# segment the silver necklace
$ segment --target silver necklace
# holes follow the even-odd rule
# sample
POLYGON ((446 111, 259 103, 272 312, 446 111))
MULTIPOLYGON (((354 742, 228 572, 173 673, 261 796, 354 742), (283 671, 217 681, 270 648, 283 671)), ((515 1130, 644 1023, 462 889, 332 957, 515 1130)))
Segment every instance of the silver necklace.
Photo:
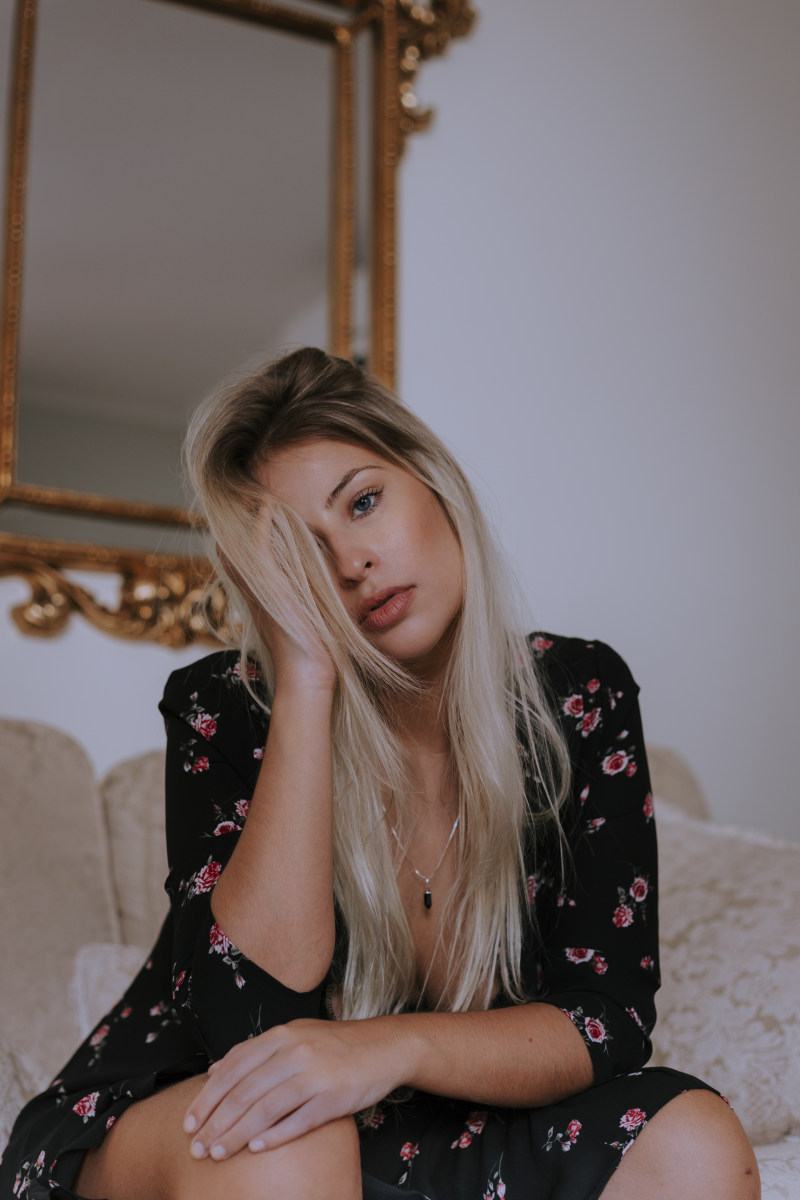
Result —
POLYGON ((442 853, 436 865, 430 875, 425 875, 415 867, 402 843, 394 826, 390 822, 390 830, 403 856, 414 873, 425 885, 423 900, 426 909, 432 909, 432 895, 430 885, 443 862, 456 831, 460 818, 460 813, 456 818, 442 853))

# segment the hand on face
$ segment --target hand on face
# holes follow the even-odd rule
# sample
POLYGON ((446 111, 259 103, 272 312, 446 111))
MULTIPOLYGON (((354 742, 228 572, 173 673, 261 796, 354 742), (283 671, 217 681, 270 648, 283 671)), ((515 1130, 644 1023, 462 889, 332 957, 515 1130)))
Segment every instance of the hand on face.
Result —
POLYGON ((247 1146, 253 1151, 269 1150, 342 1116, 351 1115, 377 1102, 403 1081, 397 1078, 397 1055, 390 1040, 379 1035, 380 1020, 337 1022, 306 1019, 294 1021, 238 1044, 210 1068, 208 1080, 187 1111, 183 1129, 191 1135, 191 1152, 194 1157, 227 1158, 247 1146))
POLYGON ((258 474, 263 483, 301 517, 324 551, 333 583, 352 620, 379 650, 414 669, 429 670, 442 666, 446 636, 459 612, 463 597, 463 566, 460 545, 441 504, 429 487, 409 472, 360 445, 317 438, 273 454, 258 474))
MULTIPOLYGON (((296 633, 292 635, 268 614, 249 589, 218 544, 217 553, 222 566, 229 577, 236 585, 247 603, 251 616, 261 638, 268 650, 275 670, 276 684, 286 682, 298 682, 332 691, 336 681, 336 672, 330 656, 311 625, 304 617, 298 604, 291 619, 288 623, 296 633)), ((263 509, 256 524, 258 552, 262 558, 271 557, 272 521, 268 510, 263 509)))

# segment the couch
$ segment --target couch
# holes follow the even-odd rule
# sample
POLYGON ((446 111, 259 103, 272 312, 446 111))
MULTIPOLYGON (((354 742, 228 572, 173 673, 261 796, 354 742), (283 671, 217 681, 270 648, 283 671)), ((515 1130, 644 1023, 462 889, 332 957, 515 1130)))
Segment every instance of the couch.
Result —
MULTIPOLYGON (((115 1000, 141 964, 166 911, 162 752, 152 752, 121 763, 98 782, 85 751, 60 730, 28 721, 0 720, 3 837, 0 841, 0 885, 4 897, 0 989, 0 1147, 22 1102, 44 1085, 115 1000)), ((761 1170, 764 1200, 800 1200, 800 845, 777 842, 753 832, 721 827, 708 819, 708 808, 688 768, 674 752, 650 747, 660 849, 662 966, 664 978, 652 1059, 704 1077, 728 1097, 754 1143, 761 1170)))

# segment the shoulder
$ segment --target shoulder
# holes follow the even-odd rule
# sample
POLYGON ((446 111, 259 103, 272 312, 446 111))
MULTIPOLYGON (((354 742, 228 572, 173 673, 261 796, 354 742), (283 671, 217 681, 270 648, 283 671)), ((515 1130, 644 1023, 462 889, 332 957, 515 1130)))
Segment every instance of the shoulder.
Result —
POLYGON ((620 654, 609 645, 597 639, 588 640, 539 631, 530 634, 528 638, 540 677, 549 689, 559 695, 575 689, 585 689, 592 693, 611 688, 621 691, 625 694, 638 693, 638 686, 627 664, 620 654))
POLYGON ((178 718, 207 741, 213 741, 224 752, 229 743, 244 738, 249 744, 255 737, 255 743, 262 745, 268 723, 268 711, 253 696, 246 683, 259 689, 260 675, 257 665, 249 660, 243 663, 238 652, 233 650, 214 653, 175 671, 168 678, 159 708, 166 721, 178 718))
POLYGON ((638 695, 639 688, 625 660, 611 646, 597 639, 588 640, 538 631, 528 636, 540 680, 552 709, 558 718, 569 743, 577 739, 573 752, 583 756, 615 721, 617 714, 629 712, 638 695))
POLYGON ((173 672, 169 677, 159 706, 167 729, 168 747, 172 747, 173 756, 184 772, 195 774, 210 772, 216 777, 216 761, 224 759, 242 780, 255 785, 268 727, 268 711, 253 697, 245 682, 259 688, 258 668, 251 662, 242 665, 238 651, 219 651, 173 672))

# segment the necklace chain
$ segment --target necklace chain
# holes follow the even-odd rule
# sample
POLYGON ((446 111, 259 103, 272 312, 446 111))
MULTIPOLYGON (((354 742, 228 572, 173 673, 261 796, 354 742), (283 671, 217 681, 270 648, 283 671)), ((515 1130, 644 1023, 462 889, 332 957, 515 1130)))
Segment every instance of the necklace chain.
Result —
POLYGON ((416 876, 426 884, 423 899, 426 910, 432 908, 432 895, 430 885, 443 862, 457 829, 460 818, 460 813, 455 820, 444 848, 436 865, 430 875, 425 875, 416 868, 402 843, 394 826, 390 823, 390 830, 404 858, 416 876))

